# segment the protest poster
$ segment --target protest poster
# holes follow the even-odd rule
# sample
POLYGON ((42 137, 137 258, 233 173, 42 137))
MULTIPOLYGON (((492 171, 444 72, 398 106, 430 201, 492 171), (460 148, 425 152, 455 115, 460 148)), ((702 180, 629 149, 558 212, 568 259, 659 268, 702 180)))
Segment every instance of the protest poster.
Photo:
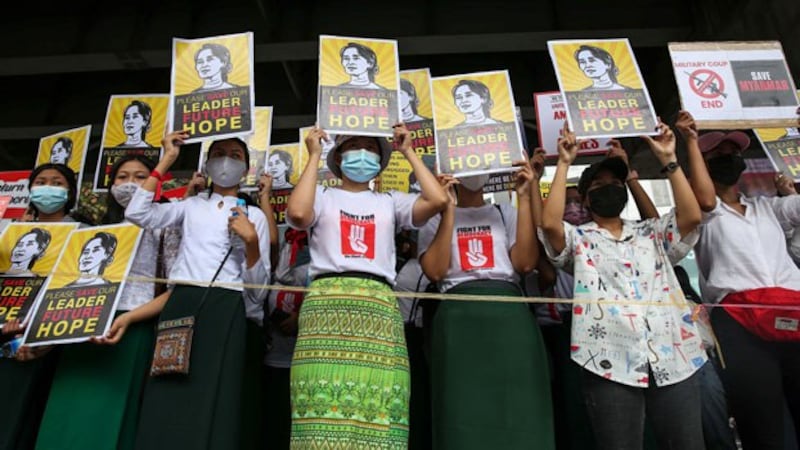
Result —
POLYGON ((4 218, 5 214, 9 207, 11 203, 12 199, 12 197, 8 195, 0 195, 0 219, 4 218))
POLYGON ((0 298, 0 328, 10 320, 18 319, 24 321, 40 290, 59 257, 70 232, 77 228, 78 223, 38 223, 16 222, 8 225, 0 236, 0 298))
POLYGON ((87 340, 91 337, 105 335, 112 322, 114 313, 141 236, 141 228, 131 224, 118 224, 74 230, 69 236, 53 272, 42 289, 31 314, 23 339, 24 344, 32 346, 78 342, 87 340))
MULTIPOLYGON (((322 145, 322 152, 318 169, 318 179, 317 183, 322 186, 331 187, 341 187, 342 181, 329 170, 327 166, 327 158, 328 152, 332 150, 335 144, 336 134, 328 133, 329 140, 323 140, 322 145)), ((306 138, 313 127, 304 127, 299 129, 299 141, 300 152, 303 156, 303 160, 307 161, 308 149, 305 142, 306 138)), ((306 167, 304 163, 300 173, 306 167)))
POLYGON ((205 139, 238 136, 253 132, 253 115, 255 106, 253 64, 253 33, 247 32, 197 39, 173 38, 170 102, 170 131, 185 130, 191 135, 187 143, 199 142, 205 139))
POLYGON ((775 181, 775 177, 777 173, 770 159, 766 158, 745 158, 746 167, 738 181, 737 186, 742 195, 749 197, 756 197, 760 196, 773 197, 778 195, 775 181))
MULTIPOLYGON (((240 136, 236 136, 244 141, 248 147, 249 157, 249 169, 240 186, 240 190, 244 192, 250 192, 257 191, 258 187, 259 177, 265 171, 266 159, 271 137, 272 118, 273 108, 270 106, 260 106, 255 108, 254 133, 240 136)), ((208 156, 208 151, 214 140, 204 140, 201 145, 200 157, 198 164, 198 171, 205 173, 204 167, 208 156)))
POLYGON ((400 109, 398 100, 399 72, 397 41, 393 40, 358 38, 322 35, 319 44, 319 81, 317 111, 317 122, 321 128, 335 134, 378 136, 391 137, 393 125, 399 121, 400 109))
POLYGON ((91 131, 91 125, 87 125, 82 127, 67 130, 44 137, 40 139, 36 161, 36 166, 47 163, 65 164, 74 171, 77 177, 77 185, 81 186, 83 175, 83 169, 88 148, 91 131))
MULTIPOLYGON (((563 97, 559 91, 548 92, 534 93, 534 98, 539 144, 547 153, 547 158, 558 158, 557 142, 563 133, 563 126, 568 117, 563 97)), ((579 155, 605 154, 610 148, 608 138, 589 138, 582 141, 578 151, 579 155)))
POLYGON ((780 172, 793 179, 795 183, 800 183, 800 133, 796 127, 788 127, 784 128, 756 128, 753 130, 761 144, 770 162, 774 172, 780 172))
POLYGON ((128 155, 141 155, 157 163, 161 155, 161 140, 165 133, 169 100, 169 94, 136 94, 134 95, 112 95, 109 100, 95 175, 93 187, 93 192, 105 192, 113 182, 110 178, 111 169, 115 162, 128 155))
POLYGON ((657 118, 647 89, 645 85, 628 39, 607 39, 603 40, 560 40, 548 41, 549 53, 554 66, 561 93, 564 97, 568 123, 578 138, 614 138, 647 135, 656 135, 657 118))
POLYGON ((270 146, 265 170, 272 178, 272 189, 270 198, 270 202, 277 224, 281 225, 285 223, 285 215, 289 197, 295 185, 296 185, 305 166, 304 161, 305 154, 301 152, 299 143, 290 143, 270 146))
POLYGON ((0 172, 0 195, 12 197, 3 217, 6 219, 18 219, 23 216, 28 206, 29 199, 28 182, 31 172, 29 169, 22 171, 10 171, 0 172))
POLYGON ((526 155, 523 147, 519 124, 516 118, 512 89, 507 71, 493 71, 433 78, 433 106, 436 129, 436 148, 438 173, 453 174, 458 177, 473 175, 510 172, 514 161, 525 159, 526 155))
POLYGON ((734 129, 764 127, 797 127, 797 114, 798 100, 795 94, 795 85, 790 74, 780 42, 765 42, 715 42, 669 43, 668 46, 683 109, 688 110, 694 117, 697 127, 701 129, 734 129))
MULTIPOLYGON (((414 150, 430 171, 435 171, 436 161, 436 141, 433 115, 431 79, 429 69, 404 70, 400 72, 400 96, 401 120, 406 126, 410 133, 414 150)), ((412 169, 406 158, 400 152, 393 152, 389 164, 379 177, 377 185, 380 192, 387 192, 393 190, 404 192, 420 192, 420 188, 412 169)))
MULTIPOLYGON (((514 188, 514 183, 512 175, 512 172, 492 174, 484 186, 483 191, 485 193, 493 193, 506 191, 510 193, 514 188)), ((522 115, 521 108, 515 106, 515 113, 517 121, 519 125, 523 146, 529 159, 532 154, 528 145, 522 115)))

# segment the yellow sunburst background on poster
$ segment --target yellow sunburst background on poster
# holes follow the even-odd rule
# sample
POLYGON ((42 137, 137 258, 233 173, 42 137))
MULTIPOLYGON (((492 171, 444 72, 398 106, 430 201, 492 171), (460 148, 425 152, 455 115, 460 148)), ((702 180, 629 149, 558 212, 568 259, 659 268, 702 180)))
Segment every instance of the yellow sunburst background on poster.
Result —
POLYGON ((50 273, 57 261, 67 237, 71 231, 77 228, 77 224, 63 223, 10 223, 4 231, 0 244, 0 272, 6 272, 11 267, 10 257, 15 245, 20 238, 35 228, 46 230, 50 235, 50 240, 43 255, 37 259, 33 266, 30 270, 36 274, 45 276, 50 273))
POLYGON ((117 245, 113 255, 113 260, 104 270, 102 277, 112 282, 120 282, 125 276, 129 261, 133 254, 141 229, 133 224, 96 227, 77 230, 71 235, 63 254, 59 261, 48 289, 53 289, 63 287, 78 278, 80 274, 78 264, 83 247, 86 243, 95 237, 97 233, 102 232, 113 234, 117 240, 117 245))
POLYGON ((633 89, 642 89, 643 82, 638 74, 631 48, 625 39, 613 40, 552 42, 552 53, 555 57, 556 69, 559 74, 563 90, 569 92, 582 90, 592 85, 592 82, 579 67, 574 53, 583 45, 598 47, 608 52, 612 57, 619 71, 617 78, 617 84, 633 89))
POLYGON ((150 127, 145 136, 145 140, 151 147, 160 148, 167 123, 167 113, 169 101, 169 94, 161 95, 116 95, 111 97, 104 125, 104 133, 103 148, 111 148, 119 146, 125 142, 127 138, 123 128, 123 122, 126 111, 133 101, 137 100, 146 104, 151 108, 152 114, 150 122, 150 127))
POLYGON ((48 136, 44 137, 40 139, 36 162, 36 166, 50 162, 51 150, 53 146, 60 138, 65 137, 72 140, 73 145, 71 156, 67 164, 76 174, 81 172, 85 154, 87 150, 90 130, 92 126, 88 125, 83 127, 68 130, 48 136))
POLYGON ((228 75, 227 82, 237 86, 248 86, 252 83, 251 76, 251 66, 253 58, 250 52, 252 33, 237 34, 193 40, 187 40, 175 39, 173 51, 173 86, 175 95, 185 95, 203 86, 203 81, 197 73, 195 60, 196 54, 205 43, 213 43, 225 46, 231 54, 232 71, 228 75))
POLYGON ((456 106, 453 98, 452 89, 462 80, 473 80, 481 82, 489 88, 493 105, 490 116, 494 119, 503 122, 512 122, 516 120, 516 115, 507 71, 487 72, 461 75, 432 79, 433 87, 435 117, 437 129, 444 129, 453 128, 465 120, 464 116, 456 106))
MULTIPOLYGON (((276 151, 282 151, 288 153, 292 159, 292 172, 289 178, 289 182, 293 185, 296 185, 305 166, 304 154, 301 150, 301 147, 299 143, 291 143, 287 144, 270 145, 268 158, 276 151)), ((269 163, 268 160, 265 164, 265 171, 269 174, 269 163)))
POLYGON ((400 78, 407 80, 414 86, 419 102, 417 109, 418 115, 428 118, 432 118, 433 114, 431 96, 431 81, 429 69, 404 70, 400 72, 400 78))
POLYGON ((374 82, 380 86, 389 90, 398 90, 398 74, 399 70, 396 41, 341 37, 333 36, 320 36, 319 74, 320 86, 336 86, 349 82, 350 78, 342 67, 340 53, 341 49, 351 42, 357 43, 368 47, 376 54, 378 69, 374 82))

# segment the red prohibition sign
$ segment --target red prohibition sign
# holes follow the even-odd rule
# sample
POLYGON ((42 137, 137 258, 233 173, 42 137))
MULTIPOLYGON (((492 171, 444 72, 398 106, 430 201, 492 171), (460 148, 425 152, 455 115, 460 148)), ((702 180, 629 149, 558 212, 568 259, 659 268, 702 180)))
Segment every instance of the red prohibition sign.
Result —
POLYGON ((692 89, 696 94, 704 98, 713 99, 721 96, 725 96, 724 91, 724 82, 721 76, 715 72, 707 69, 699 69, 689 74, 689 82, 692 89))

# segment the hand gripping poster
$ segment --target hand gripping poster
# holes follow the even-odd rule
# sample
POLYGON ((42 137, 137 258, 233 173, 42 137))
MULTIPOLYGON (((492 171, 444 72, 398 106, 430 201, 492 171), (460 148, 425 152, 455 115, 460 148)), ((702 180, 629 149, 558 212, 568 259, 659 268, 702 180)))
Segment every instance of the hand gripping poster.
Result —
POLYGON ((281 225, 285 223, 286 208, 288 203, 288 199, 294 187, 299 180, 302 171, 304 167, 304 156, 298 143, 271 145, 265 169, 265 173, 269 174, 272 178, 272 188, 270 198, 270 202, 277 224, 281 225))
MULTIPOLYGON (((423 162, 431 171, 435 171, 436 161, 436 139, 433 116, 431 79, 429 68, 400 71, 400 89, 399 94, 401 114, 401 121, 405 124, 411 135, 412 147, 423 162)), ((415 193, 420 192, 420 187, 409 163, 400 152, 393 152, 389 164, 379 177, 377 184, 381 192, 387 192, 392 190, 415 193)))
POLYGON ((77 185, 81 186, 83 175, 83 169, 88 148, 91 131, 91 125, 85 126, 64 131, 44 137, 40 139, 36 161, 37 166, 47 163, 64 164, 74 171, 77 177, 77 185))
POLYGON ((106 333, 112 322, 114 313, 141 236, 141 228, 131 224, 119 224, 75 230, 70 234, 54 271, 46 283, 30 316, 30 320, 23 339, 24 344, 31 346, 80 342, 106 333))
POLYGON ((648 92, 631 48, 628 39, 608 39, 604 40, 562 40, 548 41, 548 47, 561 91, 564 97, 568 123, 578 138, 614 138, 647 135, 656 135, 657 118, 648 92))
MULTIPOLYGON (((237 137, 243 140, 247 145, 249 153, 249 168, 247 174, 240 184, 240 190, 244 192, 250 192, 257 191, 260 176, 265 170, 266 159, 271 137, 272 118, 273 108, 270 106, 260 106, 255 108, 255 114, 254 133, 237 137)), ((198 164, 198 170, 205 174, 205 164, 208 157, 208 152, 214 139, 202 141, 200 156, 198 164)))
POLYGON ((392 125, 398 122, 400 112, 398 99, 399 79, 399 68, 397 46, 397 40, 355 38, 321 35, 319 46, 319 82, 317 112, 317 122, 321 128, 335 134, 377 136, 392 137, 392 125))
MULTIPOLYGON (((535 93, 534 96, 539 144, 547 153, 547 158, 558 158, 557 140, 562 136, 564 123, 567 119, 567 112, 563 97, 559 91, 535 93)), ((578 151, 579 155, 605 154, 610 148, 608 138, 589 138, 582 141, 578 151)))
MULTIPOLYGON (((333 148, 335 144, 336 135, 328 131, 328 140, 322 142, 322 152, 318 169, 318 184, 322 186, 333 187, 341 187, 342 181, 331 172, 327 166, 327 155, 333 148)), ((308 161, 308 149, 305 140, 309 133, 313 127, 304 127, 299 129, 299 147, 304 161, 308 161)), ((305 166, 305 162, 301 169, 301 173, 305 166)))
POLYGON ((433 78, 432 82, 434 94, 433 101, 436 130, 436 148, 438 173, 453 174, 458 177, 481 174, 508 172, 513 170, 513 162, 526 158, 518 120, 517 121, 508 71, 493 71, 433 78))
POLYGON ((173 39, 170 102, 170 131, 186 130, 190 136, 186 143, 198 142, 204 139, 237 136, 253 132, 254 92, 253 57, 253 34, 249 32, 198 39, 173 39))
POLYGON ((113 182, 110 178, 111 169, 116 161, 128 155, 138 155, 143 156, 157 163, 161 155, 161 140, 165 133, 169 100, 169 94, 137 94, 135 95, 114 95, 110 97, 103 130, 103 134, 94 181, 93 190, 105 192, 113 182))
POLYGON ((714 42, 672 43, 668 45, 682 106, 691 113, 699 129, 734 129, 764 127, 797 127, 797 113, 798 99, 795 94, 796 87, 789 71, 781 45, 778 41, 765 42, 714 42))
POLYGON ((8 225, 0 236, 0 296, 0 329, 7 321, 16 319, 24 321, 44 283, 59 257, 70 232, 77 228, 78 223, 36 223, 16 222, 8 225))

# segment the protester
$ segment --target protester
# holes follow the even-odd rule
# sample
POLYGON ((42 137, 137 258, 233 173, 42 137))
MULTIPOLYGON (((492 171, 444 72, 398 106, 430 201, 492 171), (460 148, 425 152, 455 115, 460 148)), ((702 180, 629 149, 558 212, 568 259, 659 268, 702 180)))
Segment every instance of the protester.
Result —
POLYGON ((393 142, 416 174, 422 188, 421 194, 377 193, 369 189, 369 183, 388 165, 392 149, 386 139, 358 136, 338 136, 334 148, 327 156, 328 169, 342 180, 342 188, 323 188, 316 183, 325 132, 318 128, 312 129, 305 141, 309 154, 308 162, 288 202, 287 223, 295 229, 309 232, 311 292, 305 297, 299 320, 299 333, 291 371, 292 415, 292 448, 319 448, 327 446, 345 448, 406 448, 408 433, 409 374, 402 322, 396 301, 390 292, 395 280, 395 229, 420 227, 445 206, 448 197, 411 147, 411 135, 403 124, 394 126, 393 142))

